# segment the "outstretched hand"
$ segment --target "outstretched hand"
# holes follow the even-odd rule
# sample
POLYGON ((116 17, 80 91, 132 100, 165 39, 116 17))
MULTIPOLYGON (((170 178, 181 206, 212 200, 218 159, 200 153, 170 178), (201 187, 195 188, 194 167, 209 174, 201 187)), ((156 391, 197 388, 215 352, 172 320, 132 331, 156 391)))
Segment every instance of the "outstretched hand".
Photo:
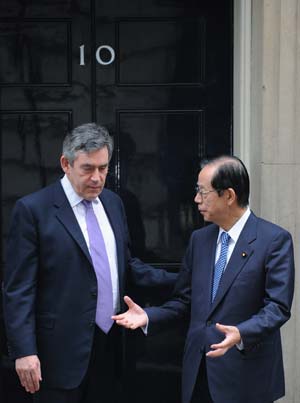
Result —
POLYGON ((235 345, 240 343, 241 342, 241 338, 240 333, 237 327, 233 326, 227 326, 216 323, 216 327, 220 332, 224 333, 225 337, 223 341, 220 343, 216 344, 212 344, 210 347, 212 350, 206 353, 206 356, 214 358, 217 357, 224 355, 227 351, 235 345))
POLYGON ((124 300, 128 307, 127 311, 121 314, 112 316, 112 318, 117 324, 126 328, 134 330, 135 328, 146 326, 148 322, 148 317, 145 311, 138 305, 129 297, 125 295, 124 300))

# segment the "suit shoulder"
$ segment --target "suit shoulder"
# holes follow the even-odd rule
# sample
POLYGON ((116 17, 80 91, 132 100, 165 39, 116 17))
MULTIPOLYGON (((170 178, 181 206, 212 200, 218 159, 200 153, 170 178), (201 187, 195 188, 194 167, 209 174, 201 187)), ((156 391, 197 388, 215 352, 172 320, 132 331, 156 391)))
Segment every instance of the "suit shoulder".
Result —
POLYGON ((258 230, 262 232, 267 236, 267 235, 272 236, 276 236, 280 234, 285 234, 290 236, 290 233, 284 228, 276 224, 266 220, 262 218, 257 218, 258 222, 258 230))
POLYGON ((215 235, 219 231, 219 227, 215 224, 212 223, 203 227, 192 232, 191 238, 196 238, 196 239, 204 237, 207 237, 215 235))
POLYGON ((42 205, 46 203, 47 205, 51 199, 52 201, 52 195, 54 194, 55 190, 61 187, 61 191, 63 189, 62 188, 59 182, 56 182, 54 183, 34 192, 24 196, 21 198, 17 200, 16 204, 22 204, 30 206, 33 205, 38 204, 42 205))
POLYGON ((100 195, 100 199, 102 199, 102 198, 108 201, 116 202, 122 204, 123 204, 122 200, 119 195, 112 191, 106 188, 105 187, 102 191, 102 193, 100 195))

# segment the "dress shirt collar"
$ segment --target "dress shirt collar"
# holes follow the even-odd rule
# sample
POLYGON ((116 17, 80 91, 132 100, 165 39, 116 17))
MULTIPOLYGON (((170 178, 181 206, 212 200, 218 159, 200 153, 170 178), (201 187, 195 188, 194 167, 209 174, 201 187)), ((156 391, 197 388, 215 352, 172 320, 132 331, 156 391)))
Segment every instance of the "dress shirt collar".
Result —
POLYGON ((248 206, 246 210, 244 213, 237 222, 233 225, 229 231, 226 231, 222 228, 220 227, 217 241, 217 245, 220 241, 220 237, 222 232, 226 232, 230 235, 230 239, 232 239, 234 243, 236 243, 251 213, 251 211, 249 207, 248 206))
MULTIPOLYGON (((61 184, 68 200, 72 208, 73 208, 79 204, 83 199, 82 197, 77 194, 72 185, 70 181, 66 175, 65 174, 61 180, 61 184)), ((97 198, 92 201, 92 202, 97 204, 100 202, 98 196, 97 198)))

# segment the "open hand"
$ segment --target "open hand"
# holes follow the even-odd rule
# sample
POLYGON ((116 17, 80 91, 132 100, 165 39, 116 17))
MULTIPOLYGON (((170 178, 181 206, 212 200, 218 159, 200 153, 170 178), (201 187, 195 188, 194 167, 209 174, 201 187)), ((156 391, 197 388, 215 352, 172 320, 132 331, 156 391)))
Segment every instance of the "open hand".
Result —
POLYGON ((212 344, 210 347, 212 350, 206 353, 206 356, 214 358, 214 357, 218 357, 223 355, 231 348, 235 345, 241 342, 241 338, 240 333, 237 327, 233 326, 227 326, 216 323, 216 327, 220 332, 224 333, 225 337, 223 341, 220 343, 216 344, 212 344))
POLYGON ((125 295, 124 300, 128 307, 127 311, 121 314, 112 316, 112 319, 119 325, 132 330, 137 328, 140 327, 147 325, 148 321, 148 317, 144 310, 138 305, 129 297, 125 295))

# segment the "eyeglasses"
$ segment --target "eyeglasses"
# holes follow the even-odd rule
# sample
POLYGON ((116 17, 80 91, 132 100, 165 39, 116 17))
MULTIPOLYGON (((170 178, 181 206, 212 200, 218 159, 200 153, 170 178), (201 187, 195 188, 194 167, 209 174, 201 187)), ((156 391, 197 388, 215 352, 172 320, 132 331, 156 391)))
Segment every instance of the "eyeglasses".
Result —
POLYGON ((209 193, 214 192, 218 192, 218 190, 217 189, 209 190, 201 190, 198 184, 197 186, 196 184, 195 189, 196 193, 200 196, 201 196, 201 198, 205 199, 209 193))

